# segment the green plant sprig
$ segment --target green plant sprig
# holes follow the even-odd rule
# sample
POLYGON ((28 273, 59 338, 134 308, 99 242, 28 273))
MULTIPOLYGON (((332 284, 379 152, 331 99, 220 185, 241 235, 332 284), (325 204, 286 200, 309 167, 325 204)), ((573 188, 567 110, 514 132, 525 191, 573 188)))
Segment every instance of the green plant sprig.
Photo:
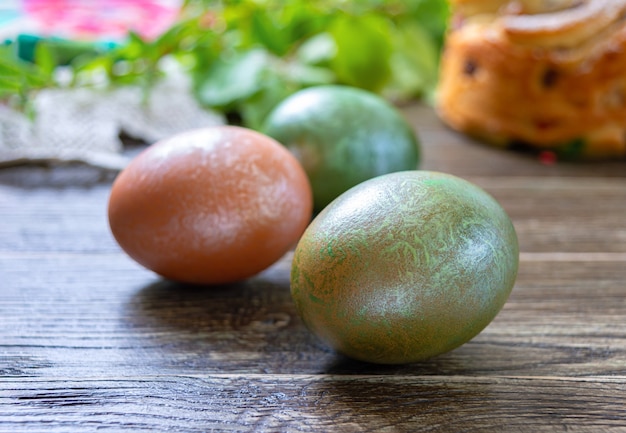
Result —
MULTIPOLYGON (((146 40, 132 31, 125 42, 107 51, 89 50, 72 58, 68 65, 73 77, 71 85, 92 85, 103 75, 109 86, 140 85, 148 98, 152 87, 163 75, 162 62, 167 56, 176 59, 191 76, 193 93, 202 106, 225 113, 231 121, 258 129, 269 111, 288 95, 302 88, 319 84, 338 83, 370 90, 395 101, 430 97, 436 85, 439 54, 443 41, 448 12, 446 0, 363 0, 358 2, 343 0, 238 0, 228 1, 206 0, 186 0, 181 10, 180 19, 155 40, 146 40)), ((0 60, 0 98, 17 97, 18 106, 25 107, 36 90, 55 85, 54 70, 58 63, 58 54, 44 43, 38 43, 34 63, 27 64, 16 59, 7 60, 4 51, 0 60)))

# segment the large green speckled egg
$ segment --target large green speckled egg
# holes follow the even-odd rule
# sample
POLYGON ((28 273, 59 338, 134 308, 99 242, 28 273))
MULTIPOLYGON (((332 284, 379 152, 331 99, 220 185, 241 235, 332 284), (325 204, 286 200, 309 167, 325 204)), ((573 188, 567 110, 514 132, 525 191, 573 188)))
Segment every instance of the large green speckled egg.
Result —
POLYGON ((296 247, 291 274, 291 293, 301 318, 310 330, 337 351, 358 360, 387 364, 411 363, 453 350, 476 336, 494 319, 505 303, 514 285, 517 274, 519 255, 518 240, 511 220, 496 200, 478 186, 455 176, 429 171, 405 171, 380 176, 357 185, 336 199, 313 220, 296 247))

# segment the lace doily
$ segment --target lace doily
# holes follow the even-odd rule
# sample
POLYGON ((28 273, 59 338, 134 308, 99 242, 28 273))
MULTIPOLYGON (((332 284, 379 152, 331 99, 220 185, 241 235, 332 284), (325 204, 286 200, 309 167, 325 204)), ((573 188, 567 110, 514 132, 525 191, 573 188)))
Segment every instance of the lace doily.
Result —
POLYGON ((138 87, 122 87, 111 90, 88 88, 67 88, 42 90, 34 99, 35 116, 32 121, 25 115, 6 106, 0 105, 0 166, 30 163, 69 162, 80 162, 110 170, 121 170, 128 162, 128 157, 123 155, 120 135, 122 131, 133 137, 150 143, 189 129, 225 124, 224 116, 200 107, 189 91, 189 83, 179 74, 162 79, 151 91, 147 101, 142 101, 142 90, 138 87))

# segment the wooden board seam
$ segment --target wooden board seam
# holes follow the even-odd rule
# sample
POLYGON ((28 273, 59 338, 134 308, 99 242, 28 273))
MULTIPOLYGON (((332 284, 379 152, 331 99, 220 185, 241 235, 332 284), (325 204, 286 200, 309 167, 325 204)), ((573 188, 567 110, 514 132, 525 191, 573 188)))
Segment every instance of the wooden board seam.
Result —
POLYGON ((17 381, 21 383, 54 382, 66 382, 71 383, 100 381, 104 382, 115 381, 148 381, 174 379, 193 379, 258 380, 300 380, 323 381, 336 380, 347 381, 360 380, 391 381, 422 380, 426 382, 459 382, 528 381, 553 381, 575 383, 626 383, 626 375, 563 376, 499 375, 418 375, 396 374, 311 374, 227 373, 218 373, 214 374, 170 374, 110 377, 104 378, 96 376, 82 377, 67 377, 63 376, 42 378, 32 377, 26 377, 0 378, 0 384, 13 382, 17 381))

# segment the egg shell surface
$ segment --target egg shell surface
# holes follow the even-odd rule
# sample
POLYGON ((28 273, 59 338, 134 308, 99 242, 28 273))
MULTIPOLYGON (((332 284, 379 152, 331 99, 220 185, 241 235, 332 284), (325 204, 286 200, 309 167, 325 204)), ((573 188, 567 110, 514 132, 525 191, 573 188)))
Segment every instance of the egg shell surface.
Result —
POLYGON ((117 177, 112 187, 108 205, 109 225, 116 240, 124 251, 141 265, 169 279, 198 284, 223 284, 245 279, 269 267, 293 247, 310 221, 312 213, 312 192, 306 174, 297 160, 278 142, 258 132, 235 126, 219 126, 188 131, 153 144, 136 157, 117 177))

